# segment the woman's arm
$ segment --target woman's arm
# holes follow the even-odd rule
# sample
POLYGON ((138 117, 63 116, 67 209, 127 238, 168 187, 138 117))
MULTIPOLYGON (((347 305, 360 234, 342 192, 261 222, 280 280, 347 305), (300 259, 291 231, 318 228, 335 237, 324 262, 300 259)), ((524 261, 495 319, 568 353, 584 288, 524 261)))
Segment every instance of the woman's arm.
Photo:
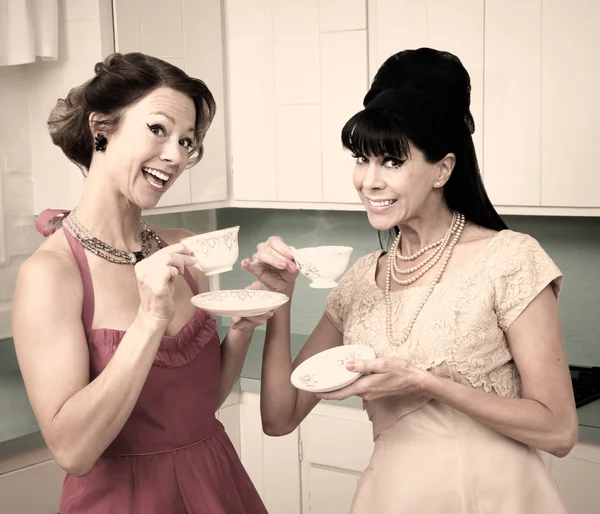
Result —
POLYGON ((551 286, 547 286, 530 304, 509 328, 506 334, 515 363, 522 379, 523 391, 521 399, 507 398, 481 391, 430 375, 426 385, 426 394, 484 423, 503 434, 559 457, 565 457, 577 442, 578 432, 577 416, 570 374, 564 348, 556 297, 551 286))
POLYGON ((263 431, 269 436, 283 436, 293 431, 320 401, 314 393, 298 390, 291 383, 290 378, 293 370, 300 364, 317 353, 343 344, 343 338, 340 332, 324 314, 292 364, 290 329, 290 306, 286 305, 278 310, 268 323, 263 355, 260 402, 263 431))
MULTIPOLYGON (((70 256, 48 251, 39 251, 21 266, 16 287, 13 312, 13 332, 18 360, 30 401, 46 442, 59 466, 69 473, 79 476, 87 474, 100 456, 124 426, 138 398, 152 364, 168 323, 141 305, 137 316, 120 343, 109 363, 98 377, 89 383, 89 357, 87 343, 81 320, 81 309, 83 297, 81 281, 77 266, 70 256)), ((187 257, 180 255, 172 258, 182 270, 187 257)), ((154 285, 161 281, 157 273, 150 273, 154 285)), ((167 265, 159 264, 160 269, 168 274, 167 265)), ((163 277, 165 283, 158 287, 166 287, 169 278, 163 277)), ((161 301, 159 295, 153 297, 153 302, 161 301)))
MULTIPOLYGON (((240 377, 244 362, 256 327, 265 324, 273 315, 273 311, 263 315, 245 318, 234 318, 232 326, 228 332, 221 345, 221 359, 220 378, 217 409, 220 407, 230 394, 233 387, 240 377)), ((255 282, 245 289, 261 289, 261 282, 255 282)))
MULTIPOLYGON (((232 327, 222 341, 220 349, 221 355, 220 360, 219 383, 215 412, 221 407, 229 395, 240 376, 247 353, 256 327, 265 324, 272 315, 272 312, 265 315, 239 319, 234 317, 232 327)), ((156 227, 165 241, 170 244, 178 243, 182 239, 196 234, 183 229, 168 229, 156 227)), ((196 283, 199 293, 210 292, 210 285, 208 277, 202 272, 196 268, 188 268, 196 283)), ((261 289, 261 283, 257 281, 246 288, 248 289, 261 289)))
POLYGON ((520 399, 503 397, 435 376, 428 372, 419 370, 403 359, 375 359, 371 361, 358 361, 354 367, 350 362, 348 368, 372 374, 339 391, 319 396, 330 399, 341 399, 356 395, 368 400, 400 394, 416 394, 438 400, 507 436, 559 457, 567 455, 576 443, 578 432, 577 418, 569 370, 563 344, 556 296, 549 285, 534 299, 509 328, 506 334, 514 360, 522 379, 523 393, 520 399))

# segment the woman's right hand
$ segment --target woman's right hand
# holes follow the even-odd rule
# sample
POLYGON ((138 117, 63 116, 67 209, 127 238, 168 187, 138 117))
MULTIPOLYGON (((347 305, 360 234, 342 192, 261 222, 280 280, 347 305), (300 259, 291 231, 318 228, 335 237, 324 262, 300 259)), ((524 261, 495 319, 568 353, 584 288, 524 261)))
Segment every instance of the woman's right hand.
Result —
POLYGON ((296 279, 299 273, 289 246, 278 236, 272 236, 268 240, 257 245, 257 252, 253 255, 252 259, 246 259, 242 261, 242 268, 257 277, 269 290, 279 292, 290 296, 293 291, 296 279))
POLYGON ((140 298, 140 314, 151 321, 165 327, 173 320, 175 313, 174 296, 175 278, 179 275, 183 275, 186 266, 193 266, 196 262, 190 251, 181 243, 172 245, 159 250, 149 257, 141 261, 135 265, 135 270, 140 298))

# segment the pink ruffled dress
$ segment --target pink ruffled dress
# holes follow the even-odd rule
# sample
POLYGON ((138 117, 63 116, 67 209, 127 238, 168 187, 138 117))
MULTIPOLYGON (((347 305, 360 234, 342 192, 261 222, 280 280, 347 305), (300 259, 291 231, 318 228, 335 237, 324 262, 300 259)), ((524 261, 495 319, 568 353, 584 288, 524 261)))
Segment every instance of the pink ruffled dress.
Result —
MULTIPOLYGON (((120 433, 85 477, 65 476, 60 505, 60 514, 262 514, 267 512, 221 423, 216 419, 214 409, 217 402, 220 362, 220 345, 215 318, 199 309, 192 319, 173 337, 164 337, 135 407, 120 433)), ((124 335, 124 331, 91 328, 94 315, 94 294, 90 271, 84 248, 65 230, 65 234, 80 270, 84 293, 82 318, 88 342, 90 361, 90 381, 98 376, 109 362, 124 335)), ((43 211, 36 221, 37 230, 46 236, 55 230, 57 222, 49 229, 44 228, 49 221, 66 211, 43 211)), ((185 279, 194 295, 198 293, 195 281, 186 269, 185 279)))

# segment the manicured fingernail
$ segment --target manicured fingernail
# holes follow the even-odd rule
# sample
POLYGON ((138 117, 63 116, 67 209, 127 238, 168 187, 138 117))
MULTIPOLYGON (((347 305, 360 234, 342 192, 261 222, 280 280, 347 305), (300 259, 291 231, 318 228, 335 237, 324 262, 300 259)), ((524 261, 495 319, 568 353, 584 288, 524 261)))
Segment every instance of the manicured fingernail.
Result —
POLYGON ((281 269, 285 269, 287 265, 285 262, 281 262, 279 265, 279 266, 281 269))
POLYGON ((352 371, 354 370, 356 366, 355 367, 355 362, 351 362, 353 361, 349 362, 346 365, 347 370, 352 371))
POLYGON ((296 266, 292 264, 290 264, 288 268, 290 272, 295 272, 296 270, 296 266))

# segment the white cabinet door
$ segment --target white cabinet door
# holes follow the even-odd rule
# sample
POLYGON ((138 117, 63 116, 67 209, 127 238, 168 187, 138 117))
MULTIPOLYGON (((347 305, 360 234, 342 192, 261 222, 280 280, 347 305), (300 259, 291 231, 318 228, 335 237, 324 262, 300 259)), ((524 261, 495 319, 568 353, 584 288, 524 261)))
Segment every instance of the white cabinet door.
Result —
POLYGON ((600 125, 600 102, 598 98, 598 84, 600 80, 600 59, 597 52, 600 47, 600 2, 593 0, 544 0, 541 25, 542 51, 541 67, 542 73, 541 105, 542 113, 541 133, 542 205, 550 207, 600 207, 600 175, 597 170, 600 159, 600 125))
POLYGON ((306 419, 301 426, 301 437, 303 453, 302 460, 302 514, 348 514, 356 487, 358 478, 368 464, 373 447, 371 424, 368 420, 365 412, 358 409, 328 405, 319 405, 306 419))
POLYGON ((241 443, 240 422, 239 405, 237 403, 222 407, 217 413, 217 419, 222 423, 226 433, 230 439, 238 455, 241 456, 241 443))
POLYGON ((551 473, 561 491, 568 514, 597 514, 600 503, 600 458, 600 446, 582 443, 578 443, 570 454, 566 457, 561 459, 552 456, 551 465, 551 473))
POLYGON ((49 460, 8 473, 0 475, 0 496, 2 504, 0 509, 4 514, 53 514, 58 512, 61 490, 66 473, 58 467, 54 460, 49 460))
POLYGON ((493 204, 504 206, 539 206, 541 201, 540 178, 540 146, 541 124, 540 112, 541 90, 541 0, 485 0, 485 44, 484 175, 486 188, 493 204))
POLYGON ((186 170, 162 197, 157 207, 165 207, 217 201, 227 199, 227 164, 225 140, 224 91, 221 4, 220 0, 177 0, 170 2, 159 0, 114 0, 115 49, 120 53, 141 52, 163 59, 179 67, 191 76, 202 79, 214 95, 217 106, 217 115, 205 139, 204 157, 198 165, 190 170, 186 170))
POLYGON ((352 185, 352 158, 341 147, 340 136, 343 125, 361 106, 362 98, 367 90, 366 11, 365 0, 304 0, 226 0, 226 19, 228 78, 233 185, 234 201, 297 203, 318 205, 323 202, 358 203, 357 196, 352 185))
POLYGON ((469 73, 471 80, 471 110, 475 123, 474 143, 480 164, 483 168, 483 94, 484 62, 483 58, 484 46, 483 32, 484 22, 484 0, 369 0, 369 76, 373 78, 377 70, 386 59, 399 51, 427 47, 450 52, 458 57, 469 73))
POLYGON ((252 200, 276 201, 275 92, 273 62, 273 36, 271 0, 226 0, 227 73, 228 77, 230 150, 232 162, 233 194, 236 200, 252 200))
POLYGON ((353 115, 362 109, 362 100, 368 90, 367 43, 366 29, 330 32, 321 34, 322 123, 323 201, 335 203, 360 203, 352 179, 354 162, 349 151, 344 149, 341 143, 341 132, 344 125, 353 115))
POLYGON ((258 394, 242 393, 242 398, 239 406, 241 443, 241 459, 244 466, 270 514, 300 514, 300 467, 298 449, 298 429, 286 436, 280 437, 270 437, 265 435, 262 430, 258 394))

